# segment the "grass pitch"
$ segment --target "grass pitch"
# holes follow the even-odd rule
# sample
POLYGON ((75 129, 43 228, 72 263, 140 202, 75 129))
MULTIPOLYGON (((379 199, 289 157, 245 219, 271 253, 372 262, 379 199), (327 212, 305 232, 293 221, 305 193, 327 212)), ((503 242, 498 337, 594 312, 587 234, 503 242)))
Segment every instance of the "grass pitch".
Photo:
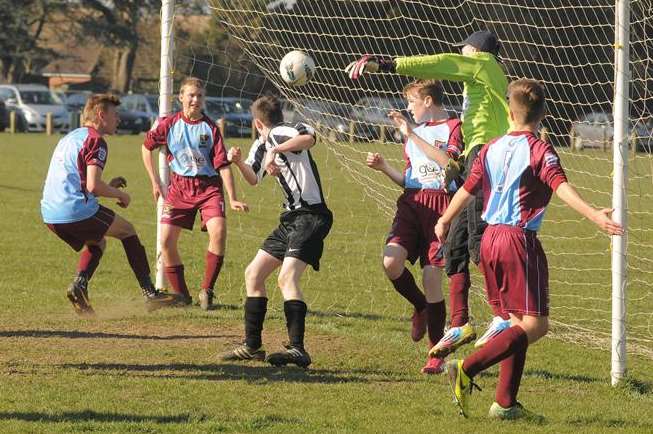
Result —
MULTIPOLYGON (((383 276, 379 259, 390 221, 339 166, 334 155, 319 147, 315 150, 329 204, 336 217, 319 273, 308 271, 303 282, 310 313, 307 319, 307 348, 315 361, 309 370, 273 368, 264 364, 223 364, 215 356, 242 340, 243 271, 266 235, 276 226, 282 196, 270 179, 255 189, 238 182, 239 195, 252 206, 249 214, 228 213, 227 259, 218 283, 219 310, 204 312, 197 307, 147 313, 119 242, 111 241, 90 287, 91 301, 99 316, 94 320, 78 319, 63 294, 75 270, 77 255, 47 230, 40 220, 39 203, 43 181, 57 136, 0 134, 0 236, 3 244, 0 265, 0 417, 0 432, 435 432, 550 432, 554 433, 653 432, 653 360, 636 356, 629 359, 630 378, 618 389, 609 385, 610 349, 595 350, 547 338, 530 348, 519 399, 527 407, 545 418, 540 422, 504 423, 488 420, 486 414, 493 400, 497 369, 493 369, 478 378, 483 391, 472 396, 470 419, 458 417, 445 376, 426 377, 418 373, 426 358, 426 346, 410 342, 410 311, 383 276)), ((124 211, 108 201, 103 202, 134 223, 153 263, 155 236, 154 209, 145 172, 139 159, 142 136, 109 138, 109 161, 104 177, 126 176, 133 203, 124 211)), ((180 246, 188 281, 195 295, 202 275, 207 236, 197 230, 183 234, 180 246)), ((268 287, 271 296, 264 334, 266 350, 277 350, 285 338, 282 300, 272 278, 268 287)), ((474 297, 472 308, 479 322, 486 320, 480 297, 474 297)))

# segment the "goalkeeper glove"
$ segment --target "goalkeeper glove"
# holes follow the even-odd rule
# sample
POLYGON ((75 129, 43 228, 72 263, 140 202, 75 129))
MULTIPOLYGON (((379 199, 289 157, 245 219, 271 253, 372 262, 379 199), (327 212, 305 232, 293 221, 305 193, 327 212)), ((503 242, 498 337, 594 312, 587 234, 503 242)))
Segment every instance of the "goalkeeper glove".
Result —
POLYGON ((356 80, 365 73, 386 72, 395 72, 395 64, 394 59, 390 58, 379 57, 372 55, 366 54, 356 61, 350 63, 345 69, 351 79, 356 80))

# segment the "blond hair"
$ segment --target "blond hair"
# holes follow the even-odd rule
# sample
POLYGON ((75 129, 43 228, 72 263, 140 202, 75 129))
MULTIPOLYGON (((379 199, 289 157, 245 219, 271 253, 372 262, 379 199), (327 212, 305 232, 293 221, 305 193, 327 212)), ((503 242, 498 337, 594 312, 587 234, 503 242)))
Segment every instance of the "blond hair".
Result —
POLYGON ((404 97, 407 97, 409 92, 416 91, 421 98, 423 99, 429 95, 432 99, 434 104, 440 106, 442 105, 444 91, 442 83, 438 80, 415 80, 406 85, 403 90, 404 97))
POLYGON ((202 90, 204 93, 204 85, 201 79, 200 79, 196 77, 188 76, 182 81, 180 86, 179 93, 181 95, 186 87, 195 87, 202 90))
POLYGON ((106 113, 110 105, 116 107, 121 104, 118 96, 106 93, 104 94, 92 94, 87 100, 82 113, 82 124, 89 123, 98 124, 100 120, 98 116, 98 112, 106 113))

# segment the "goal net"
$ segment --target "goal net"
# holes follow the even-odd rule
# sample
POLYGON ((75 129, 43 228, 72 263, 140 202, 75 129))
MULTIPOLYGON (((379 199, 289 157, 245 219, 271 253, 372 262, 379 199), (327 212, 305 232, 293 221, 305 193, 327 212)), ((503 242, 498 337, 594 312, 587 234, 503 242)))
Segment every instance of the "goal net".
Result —
MULTIPOLYGON (((185 72, 220 70, 219 79, 207 77, 210 92, 253 97, 272 90, 286 100, 287 112, 311 122, 320 132, 321 145, 329 150, 322 164, 337 165, 345 180, 334 177, 323 182, 353 183, 363 193, 359 202, 345 208, 360 224, 354 228, 333 227, 352 240, 347 245, 329 246, 352 258, 344 270, 325 265, 319 280, 330 282, 330 273, 351 275, 350 287, 332 288, 328 294, 311 294, 311 306, 317 310, 347 314, 409 314, 408 309, 383 278, 379 260, 385 234, 389 228, 400 189, 385 177, 365 166, 367 151, 382 152, 395 167, 403 167, 401 147, 385 116, 390 108, 402 108, 401 89, 411 78, 388 74, 367 76, 353 83, 342 70, 347 64, 366 53, 388 56, 404 56, 450 52, 471 32, 486 28, 495 32, 502 42, 501 56, 509 78, 534 78, 545 84, 548 100, 548 114, 543 124, 549 141, 557 147, 569 177, 584 198, 596 206, 610 207, 612 192, 612 108, 614 81, 615 2, 607 0, 538 2, 493 0, 391 1, 322 0, 208 1, 213 27, 227 35, 218 46, 209 47, 201 41, 184 40, 185 72), (310 54, 318 65, 312 82, 293 89, 282 83, 278 71, 279 60, 290 50, 302 50, 310 54), (373 240, 375 251, 357 250, 364 238, 373 240), (197 57, 193 53, 208 51, 213 55, 197 57)), ((628 164, 627 330, 629 351, 653 358, 653 160, 651 155, 653 123, 653 80, 650 60, 653 56, 653 0, 631 1, 630 120, 632 150, 628 164)), ((606 349, 610 348, 611 298, 610 239, 555 198, 550 205, 540 235, 549 259, 552 337, 606 349)), ((483 301, 482 278, 474 269, 471 313, 480 325, 491 316, 483 301)), ((448 110, 460 114, 462 85, 444 81, 448 110)), ((346 199, 339 189, 326 186, 330 206, 346 199)), ((279 212, 275 202, 264 212, 279 212)))

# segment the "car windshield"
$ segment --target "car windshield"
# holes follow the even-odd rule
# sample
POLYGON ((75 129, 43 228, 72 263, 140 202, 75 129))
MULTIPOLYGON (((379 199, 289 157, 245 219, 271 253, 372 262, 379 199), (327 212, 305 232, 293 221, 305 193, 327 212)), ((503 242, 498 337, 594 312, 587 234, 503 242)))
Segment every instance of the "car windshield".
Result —
POLYGON ((223 101, 223 105, 225 108, 225 113, 249 113, 251 106, 251 101, 245 100, 234 100, 232 101, 223 101))
POLYGON ((207 99, 205 102, 206 111, 209 113, 217 115, 221 115, 227 112, 227 109, 221 100, 207 99))
POLYGON ((86 102, 88 95, 84 94, 71 94, 67 96, 65 100, 67 104, 74 105, 84 105, 86 102))
POLYGON ((59 102, 55 100, 54 96, 48 91, 21 91, 20 93, 22 101, 27 104, 46 105, 52 105, 59 104, 59 102))

